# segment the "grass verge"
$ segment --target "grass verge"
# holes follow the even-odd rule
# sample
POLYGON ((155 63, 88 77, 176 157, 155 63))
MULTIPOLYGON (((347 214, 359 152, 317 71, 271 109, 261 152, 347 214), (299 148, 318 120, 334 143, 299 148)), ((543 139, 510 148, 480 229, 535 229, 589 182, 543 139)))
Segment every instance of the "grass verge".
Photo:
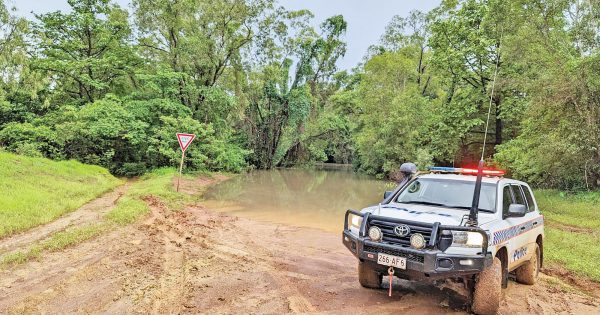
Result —
POLYGON ((26 157, 8 153, 0 152, 0 203, 0 238, 8 236, 49 222, 68 212, 75 210, 84 204, 119 185, 122 181, 114 177, 104 168, 97 166, 87 165, 74 161, 52 161, 47 159, 26 157))
MULTIPOLYGON (((0 267, 4 268, 17 265, 39 257, 45 252, 51 252, 58 251, 90 239, 118 226, 123 226, 134 222, 151 210, 145 199, 151 196, 159 198, 170 210, 180 210, 187 204, 196 200, 201 196, 175 192, 173 185, 173 179, 177 172, 174 168, 163 168, 150 172, 131 184, 126 194, 121 197, 114 208, 105 215, 104 221, 91 225, 73 228, 53 234, 50 238, 41 241, 25 251, 17 251, 3 255, 0 261, 0 267)), ((184 180, 196 180, 198 174, 184 176, 184 180)), ((201 174, 206 176, 209 174, 201 174)))
POLYGON ((49 238, 42 241, 32 247, 26 251, 18 251, 4 255, 0 261, 0 265, 4 267, 11 266, 23 263, 32 259, 38 258, 43 252, 55 252, 85 241, 103 233, 109 227, 105 224, 95 224, 73 228, 55 233, 49 238))
POLYGON ((596 282, 600 282, 600 241, 600 194, 596 192, 589 193, 567 194, 554 190, 539 190, 534 193, 540 209, 545 218, 545 229, 546 237, 544 249, 545 259, 549 267, 556 265, 563 267, 575 275, 584 277, 596 282))
MULTIPOLYGON (((106 214, 106 218, 111 222, 121 225, 129 224, 134 222, 140 217, 148 213, 150 209, 148 205, 143 199, 152 196, 159 198, 170 210, 178 210, 182 209, 184 205, 193 201, 195 197, 190 195, 178 193, 173 187, 173 178, 178 172, 172 168, 161 168, 144 175, 139 180, 132 184, 127 193, 120 199, 115 208, 106 214)), ((185 175, 184 178, 190 180, 195 177, 192 175, 185 175)))

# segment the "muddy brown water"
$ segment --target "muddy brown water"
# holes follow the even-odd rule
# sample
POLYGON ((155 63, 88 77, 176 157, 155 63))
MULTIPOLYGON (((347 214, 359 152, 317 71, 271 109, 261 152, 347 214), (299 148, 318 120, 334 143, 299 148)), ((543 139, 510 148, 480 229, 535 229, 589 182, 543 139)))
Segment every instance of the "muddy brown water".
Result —
POLYGON ((207 200, 203 203, 211 209, 247 218, 263 221, 315 228, 331 232, 340 232, 343 227, 344 212, 349 208, 359 210, 367 206, 376 204, 382 200, 384 191, 393 189, 395 184, 352 172, 348 167, 309 169, 279 169, 268 171, 256 171, 238 176, 211 187, 204 195, 207 200))

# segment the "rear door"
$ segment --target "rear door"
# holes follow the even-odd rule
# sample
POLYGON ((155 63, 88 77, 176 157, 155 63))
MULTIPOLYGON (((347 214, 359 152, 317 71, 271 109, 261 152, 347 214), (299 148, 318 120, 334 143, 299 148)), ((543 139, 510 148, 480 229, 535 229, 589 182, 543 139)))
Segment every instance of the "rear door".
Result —
POLYGON ((533 194, 530 188, 526 185, 521 185, 521 188, 524 194, 527 204, 528 208, 528 212, 527 216, 529 220, 526 227, 527 231, 526 233, 529 246, 529 250, 528 255, 530 257, 535 254, 535 246, 537 239, 538 235, 543 235, 543 217, 540 212, 534 199, 533 194))

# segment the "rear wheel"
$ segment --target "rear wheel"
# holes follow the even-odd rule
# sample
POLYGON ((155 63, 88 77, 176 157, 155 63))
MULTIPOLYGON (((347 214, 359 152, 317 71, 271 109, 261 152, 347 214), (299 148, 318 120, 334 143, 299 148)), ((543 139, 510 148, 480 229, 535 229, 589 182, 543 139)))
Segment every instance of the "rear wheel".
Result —
POLYGON ((540 249, 537 243, 535 245, 535 252, 532 256, 530 260, 523 265, 516 269, 516 278, 517 282, 524 284, 531 285, 535 284, 537 280, 539 274, 540 264, 540 249))
POLYGON ((472 303, 472 309, 474 313, 482 315, 492 314, 496 314, 499 308, 502 296, 502 264, 499 258, 495 257, 492 265, 480 273, 477 277, 474 287, 472 303))
POLYGON ((382 276, 366 263, 359 261, 358 267, 358 271, 359 281, 361 285, 366 288, 376 289, 380 289, 382 284, 382 276))

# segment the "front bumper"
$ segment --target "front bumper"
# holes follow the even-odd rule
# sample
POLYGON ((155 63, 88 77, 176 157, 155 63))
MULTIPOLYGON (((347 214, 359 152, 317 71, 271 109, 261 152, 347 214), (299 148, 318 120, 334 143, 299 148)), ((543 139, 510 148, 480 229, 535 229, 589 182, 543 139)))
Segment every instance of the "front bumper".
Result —
MULTIPOLYGON (((476 274, 482 271, 486 268, 492 265, 493 257, 487 251, 487 245, 482 249, 482 253, 475 255, 463 255, 447 254, 440 250, 436 249, 435 242, 435 238, 431 241, 433 246, 428 249, 419 250, 408 247, 388 244, 386 243, 372 241, 362 232, 366 229, 368 214, 364 219, 363 225, 358 235, 352 232, 345 226, 342 238, 344 245, 360 260, 369 264, 374 269, 384 274, 387 274, 388 266, 377 264, 378 253, 383 253, 406 258, 406 269, 401 269, 395 268, 394 276, 410 280, 434 280, 464 276, 476 274)), ((452 229, 463 229, 463 227, 452 227, 452 229)), ((485 244, 487 244, 487 234, 485 237, 485 244)), ((435 226, 436 230, 443 226, 435 226)), ((449 227, 442 227, 448 229, 449 227)))

